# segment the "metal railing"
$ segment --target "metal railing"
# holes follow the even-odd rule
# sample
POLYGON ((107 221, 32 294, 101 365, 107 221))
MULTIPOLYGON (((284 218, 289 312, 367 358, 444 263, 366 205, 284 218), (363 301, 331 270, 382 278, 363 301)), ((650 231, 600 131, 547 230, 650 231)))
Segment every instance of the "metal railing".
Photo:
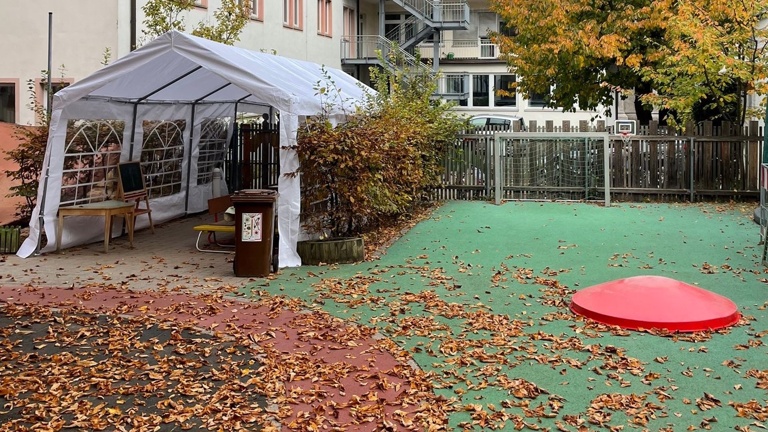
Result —
MULTIPOLYGON (((474 39, 450 39, 441 41, 441 54, 442 58, 457 59, 494 59, 499 57, 499 53, 498 46, 492 43, 486 38, 478 38, 474 39)), ((416 47, 422 58, 427 59, 432 59, 434 53, 432 44, 424 44, 416 47)))
POLYGON ((394 41, 401 45, 408 40, 412 38, 420 31, 428 25, 420 18, 414 15, 413 15, 385 34, 385 38, 391 41, 394 41))
POLYGON ((429 21, 431 26, 435 26, 440 27, 448 23, 457 23, 467 25, 469 21, 469 6, 466 0, 449 0, 445 1, 419 0, 396 0, 396 2, 402 6, 412 14, 420 17, 421 19, 429 21))
POLYGON ((386 39, 396 42, 402 49, 407 50, 428 38, 434 32, 434 28, 427 25, 425 21, 415 16, 412 16, 404 21, 385 35, 386 39))
POLYGON ((342 60, 365 60, 372 63, 378 63, 379 53, 387 64, 385 66, 400 68, 410 68, 424 73, 431 72, 431 69, 419 61, 417 58, 395 45, 389 40, 382 36, 377 35, 373 36, 363 35, 365 36, 347 37, 342 39, 341 50, 341 56, 342 60))

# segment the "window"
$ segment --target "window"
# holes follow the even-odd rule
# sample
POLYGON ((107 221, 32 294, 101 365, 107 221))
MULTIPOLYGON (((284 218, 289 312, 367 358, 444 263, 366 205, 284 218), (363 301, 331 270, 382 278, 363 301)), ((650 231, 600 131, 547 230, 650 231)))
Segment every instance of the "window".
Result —
POLYGON ((44 89, 44 103, 43 105, 46 110, 48 109, 48 102, 52 100, 52 95, 57 93, 60 90, 68 86, 71 83, 63 82, 52 82, 51 85, 51 91, 52 93, 49 97, 48 92, 48 88, 46 83, 43 83, 44 89))
POLYGON ((15 82, 11 83, 7 82, 0 82, 0 122, 16 123, 17 89, 17 85, 15 82))
POLYGON ((118 191, 117 182, 117 167, 121 160, 122 146, 122 139, 124 135, 125 126, 124 122, 117 120, 100 120, 78 119, 69 120, 68 124, 65 147, 60 200, 61 205, 83 204, 91 202, 98 202, 110 199, 114 199, 118 191))
POLYGON ((446 93, 451 94, 464 94, 468 91, 465 88, 465 75, 461 74, 456 75, 454 74, 445 74, 446 89, 446 93))
POLYGON ((492 43, 491 39, 487 37, 480 37, 480 58, 496 58, 497 56, 496 49, 496 45, 492 43))
POLYGON ((539 93, 535 92, 530 92, 528 98, 528 105, 532 107, 545 107, 547 103, 548 94, 539 93))
POLYGON ((317 0, 318 4, 317 17, 317 31, 319 35, 328 36, 332 36, 332 0, 317 0))
POLYGON ((213 180, 213 172, 214 168, 223 166, 227 154, 228 144, 227 140, 231 124, 231 118, 226 117, 224 118, 216 118, 206 119, 202 122, 199 143, 198 167, 197 184, 199 185, 210 184, 213 180))
POLYGON ((518 33, 517 28, 510 26, 504 21, 500 21, 499 24, 499 28, 498 32, 502 35, 508 37, 512 37, 517 36, 518 33))
POLYGON ((345 47, 343 52, 346 54, 346 58, 355 58, 356 56, 356 35, 355 14, 355 10, 344 6, 343 11, 343 35, 342 37, 344 42, 343 46, 345 47))
POLYGON ((476 107, 482 106, 485 107, 489 106, 489 94, 490 90, 489 85, 489 75, 474 75, 472 81, 472 105, 476 107))
MULTIPOLYGON (((48 92, 47 80, 38 78, 34 80, 36 84, 35 91, 35 102, 47 112, 49 101, 52 101, 52 96, 49 97, 48 92)), ((54 94, 73 83, 75 79, 67 78, 54 78, 51 86, 52 94, 54 94)))
POLYGON ((146 179, 146 185, 150 199, 160 197, 173 195, 181 191, 182 179, 182 164, 184 152, 184 142, 183 137, 186 126, 186 120, 177 120, 173 121, 143 121, 143 143, 141 153, 141 166, 146 179))
POLYGON ((283 0, 283 26, 299 30, 303 29, 303 0, 283 0))
POLYGON ((516 106, 516 88, 515 83, 516 79, 515 75, 496 75, 494 78, 494 106, 498 107, 505 106, 509 106, 513 107, 516 106))
POLYGON ((244 8, 249 15, 250 19, 254 20, 263 21, 263 0, 239 0, 240 6, 244 8))

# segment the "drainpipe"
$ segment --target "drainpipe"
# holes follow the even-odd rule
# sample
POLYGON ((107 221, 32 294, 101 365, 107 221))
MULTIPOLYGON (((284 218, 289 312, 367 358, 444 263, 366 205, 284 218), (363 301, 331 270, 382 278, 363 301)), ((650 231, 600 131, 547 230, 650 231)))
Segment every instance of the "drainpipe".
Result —
POLYGON ((137 27, 136 23, 137 15, 137 7, 136 0, 130 0, 130 42, 129 51, 132 51, 136 49, 136 45, 137 27))
MULTIPOLYGON (((44 173, 44 178, 42 190, 42 195, 39 202, 38 227, 38 238, 34 253, 35 256, 40 255, 42 236, 44 232, 45 216, 45 212, 50 172, 50 154, 45 160, 46 164, 44 173)), ((47 81, 46 85, 47 93, 47 103, 46 112, 48 125, 50 128, 53 95, 52 90, 52 42, 53 20, 53 12, 48 12, 48 38, 47 81)), ((56 247, 60 247, 59 243, 56 247)))

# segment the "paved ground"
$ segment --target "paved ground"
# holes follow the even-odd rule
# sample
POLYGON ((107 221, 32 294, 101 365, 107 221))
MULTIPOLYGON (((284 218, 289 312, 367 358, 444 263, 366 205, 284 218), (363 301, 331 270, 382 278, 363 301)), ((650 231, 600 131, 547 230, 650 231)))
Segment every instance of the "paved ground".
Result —
POLYGON ((204 216, 194 216, 159 225, 156 235, 145 229, 135 232, 134 248, 130 248, 126 235, 110 240, 110 252, 105 254, 102 242, 64 250, 61 254, 49 253, 27 259, 21 259, 14 255, 0 255, 0 260, 4 260, 0 269, 0 284, 38 284, 46 286, 81 286, 91 283, 101 283, 117 286, 123 286, 138 290, 149 289, 183 289, 195 293, 205 293, 225 287, 241 287, 252 281, 248 278, 239 278, 234 276, 232 265, 233 254, 198 253, 195 249, 196 233, 191 228, 205 220, 204 216))
POLYGON ((253 338, 255 358, 263 365, 260 388, 273 406, 264 410, 289 430, 467 430, 514 429, 573 431, 592 430, 761 430, 768 420, 768 277, 760 259, 759 228, 751 220, 754 205, 678 205, 618 204, 608 209, 593 205, 553 203, 510 203, 500 206, 477 202, 450 202, 407 233, 378 261, 347 265, 285 269, 267 280, 233 278, 228 256, 194 253, 193 220, 168 224, 154 236, 145 231, 137 235, 135 251, 118 239, 106 255, 99 243, 63 254, 26 260, 9 257, 0 266, 2 298, 14 305, 24 297, 39 304, 67 299, 96 306, 112 302, 125 312, 177 318, 203 328, 221 328, 253 338), (604 281, 638 275, 666 275, 731 298, 745 317, 737 326, 721 331, 671 335, 627 331, 586 321, 568 311, 568 299, 575 291, 604 281), (54 281, 78 290, 27 289, 54 281))
MULTIPOLYGON (((200 223, 202 217, 192 217, 159 225, 154 235, 147 230, 137 232, 132 250, 125 238, 112 239, 109 253, 104 253, 102 242, 26 259, 5 255, 0 256, 0 302, 12 307, 5 312, 23 323, 41 314, 40 306, 66 311, 63 318, 51 318, 28 337, 44 346, 50 325, 80 325, 67 319, 73 315, 125 315, 138 317, 149 332, 157 332, 157 326, 179 325, 204 330, 218 337, 233 338, 241 345, 251 343, 248 360, 239 359, 238 370, 247 370, 251 378, 246 391, 260 394, 264 400, 256 416, 251 409, 245 414, 253 423, 223 423, 209 419, 206 427, 253 430, 257 423, 266 430, 276 425, 299 430, 312 430, 314 424, 328 423, 312 410, 314 405, 339 401, 331 422, 346 425, 342 430, 380 430, 386 422, 414 423, 412 417, 431 408, 419 405, 430 398, 416 396, 426 384, 405 378, 413 369, 389 341, 378 338, 373 329, 348 324, 321 311, 311 311, 299 299, 250 291, 246 299, 241 290, 258 280, 262 285, 269 279, 238 278, 233 275, 231 254, 200 253, 194 249, 196 234, 190 227, 200 223), (388 378, 378 375, 388 370, 388 378)), ((0 412, 0 430, 17 430, 43 420, 57 424, 60 408, 52 407, 43 418, 21 418, 19 409, 0 412)), ((10 351, 0 354, 0 379, 7 383, 21 368, 58 362, 52 353, 44 354, 33 365, 8 359, 24 359, 10 351)), ((159 425, 172 428, 193 424, 170 420, 179 417, 167 412, 155 418, 157 408, 137 411, 149 420, 142 424, 149 430, 159 425)), ((122 415, 98 420, 109 428, 130 422, 130 416, 122 415)), ((17 395, 19 401, 35 400, 40 389, 38 384, 17 395)), ((78 361, 102 365, 106 359, 92 355, 78 361)), ((204 404, 217 390, 209 387, 198 402, 204 404)), ((81 391, 83 400, 98 397, 93 392, 81 391)), ((228 358, 207 367, 214 368, 233 362, 228 358)), ((71 418, 61 425, 76 425, 71 418)), ((106 407, 113 410, 125 407, 113 405, 106 407)), ((205 375, 208 369, 202 368, 199 373, 205 375)), ((165 392, 165 398, 177 393, 165 392)))

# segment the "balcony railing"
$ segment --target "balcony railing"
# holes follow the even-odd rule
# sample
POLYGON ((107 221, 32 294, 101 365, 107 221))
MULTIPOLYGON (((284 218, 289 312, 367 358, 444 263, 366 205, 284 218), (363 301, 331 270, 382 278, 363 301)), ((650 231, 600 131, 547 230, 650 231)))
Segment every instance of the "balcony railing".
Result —
MULTIPOLYGON (((490 42, 490 39, 484 38, 467 40, 446 40, 441 43, 440 53, 442 59, 495 59, 499 58, 499 53, 498 46, 490 42)), ((417 47, 422 58, 429 59, 433 59, 433 45, 425 43, 417 47)))
POLYGON ((342 62, 358 61, 356 63, 375 64, 379 64, 379 53, 381 53, 382 57, 389 66, 404 68, 418 69, 424 72, 428 72, 432 70, 422 63, 410 54, 396 46, 393 46, 391 41, 379 35, 364 35, 353 37, 346 36, 342 38, 341 47, 341 58, 342 62))
POLYGON ((469 6, 466 0, 445 0, 441 1, 425 0, 400 0, 395 2, 404 7, 412 13, 430 22, 430 26, 440 27, 444 28, 458 25, 458 28, 467 28, 469 20, 469 6))
MULTIPOLYGON (((431 69, 409 54, 395 47, 397 52, 392 51, 393 47, 390 41, 380 36, 358 36, 353 38, 347 37, 342 38, 341 52, 342 61, 347 63, 380 64, 378 53, 381 52, 384 59, 398 59, 395 65, 389 62, 389 66, 416 68, 423 72, 433 73, 431 69)), ((434 96, 444 99, 463 100, 468 99, 469 91, 469 72, 454 72, 449 74, 438 76, 438 88, 434 96)))
POLYGON ((433 28, 427 25, 425 21, 416 16, 412 16, 388 32, 385 36, 386 39, 396 42, 402 49, 407 50, 428 37, 432 34, 433 28))

